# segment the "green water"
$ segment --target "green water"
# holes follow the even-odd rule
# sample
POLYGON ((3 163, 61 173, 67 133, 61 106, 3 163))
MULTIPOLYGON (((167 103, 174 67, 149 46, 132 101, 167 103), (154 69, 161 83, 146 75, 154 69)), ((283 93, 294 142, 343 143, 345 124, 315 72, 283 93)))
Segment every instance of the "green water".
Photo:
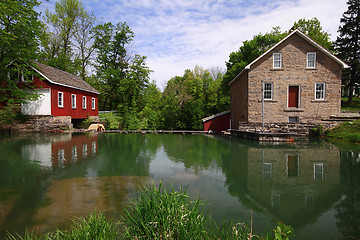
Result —
POLYGON ((4 237, 7 231, 21 233, 26 229, 39 232, 51 231, 57 228, 65 228, 73 216, 86 216, 95 210, 103 212, 108 216, 119 220, 123 205, 136 196, 140 185, 153 182, 157 185, 161 180, 167 185, 173 183, 175 187, 186 186, 191 197, 199 197, 208 203, 206 209, 216 221, 220 222, 231 218, 235 221, 249 223, 253 211, 253 228, 255 233, 260 234, 271 232, 278 220, 295 227, 296 239, 342 239, 348 236, 360 238, 360 147, 356 145, 338 145, 316 140, 285 144, 264 144, 240 139, 198 135, 84 134, 66 134, 58 135, 0 136, 0 238, 4 237))

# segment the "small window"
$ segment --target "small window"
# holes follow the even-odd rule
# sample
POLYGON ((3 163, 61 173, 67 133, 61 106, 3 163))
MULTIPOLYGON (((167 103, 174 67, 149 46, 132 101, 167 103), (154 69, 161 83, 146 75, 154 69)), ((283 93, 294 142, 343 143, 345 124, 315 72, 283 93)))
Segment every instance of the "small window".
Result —
POLYGON ((263 89, 264 93, 263 91, 264 100, 272 100, 272 90, 273 88, 272 83, 264 83, 264 87, 263 85, 264 91, 263 89))
POLYGON ((63 92, 58 92, 58 107, 63 107, 63 92))
POLYGON ((92 110, 95 110, 95 98, 92 98, 92 110))
POLYGON ((289 123, 298 123, 299 122, 299 118, 297 117, 289 117, 289 123))
POLYGON ((83 96, 82 99, 82 105, 83 109, 86 109, 87 107, 86 99, 87 101, 86 96, 83 96))
POLYGON ((282 66, 282 54, 280 53, 274 53, 273 56, 273 68, 281 68, 282 66))
POLYGON ((308 53, 307 54, 307 68, 315 68, 316 66, 316 53, 314 52, 310 52, 308 53))
POLYGON ((315 86, 315 99, 318 100, 324 100, 325 98, 325 83, 316 83, 315 86))
POLYGON ((72 108, 75 109, 76 107, 76 95, 74 94, 72 94, 71 97, 72 108))

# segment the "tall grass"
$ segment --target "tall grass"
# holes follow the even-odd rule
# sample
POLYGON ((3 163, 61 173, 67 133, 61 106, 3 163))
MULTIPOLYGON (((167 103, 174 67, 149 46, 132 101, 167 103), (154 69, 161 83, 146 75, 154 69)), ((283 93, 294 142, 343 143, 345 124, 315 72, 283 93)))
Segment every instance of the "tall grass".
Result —
POLYGON ((191 201, 185 190, 175 191, 172 186, 170 191, 166 191, 161 182, 158 188, 154 185, 148 185, 142 189, 142 193, 137 199, 133 200, 129 207, 125 209, 125 216, 122 218, 125 226, 125 233, 124 237, 130 239, 205 239, 208 235, 206 227, 207 221, 207 216, 201 212, 201 207, 205 204, 198 199, 191 201))

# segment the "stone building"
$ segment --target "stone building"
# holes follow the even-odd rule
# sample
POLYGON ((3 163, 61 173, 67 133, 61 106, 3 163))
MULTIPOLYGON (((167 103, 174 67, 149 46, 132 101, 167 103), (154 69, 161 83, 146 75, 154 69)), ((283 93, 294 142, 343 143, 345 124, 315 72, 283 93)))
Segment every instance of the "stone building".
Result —
POLYGON ((299 30, 295 30, 255 60, 249 64, 229 83, 231 95, 231 123, 232 129, 238 129, 242 123, 253 124, 264 124, 315 123, 327 119, 332 115, 340 113, 341 103, 341 87, 342 69, 350 67, 299 30))

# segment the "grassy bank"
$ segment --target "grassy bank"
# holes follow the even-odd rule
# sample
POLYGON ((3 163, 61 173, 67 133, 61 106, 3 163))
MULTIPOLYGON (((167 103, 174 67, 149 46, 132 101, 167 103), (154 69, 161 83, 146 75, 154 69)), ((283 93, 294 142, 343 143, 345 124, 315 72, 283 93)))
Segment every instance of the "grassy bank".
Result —
POLYGON ((91 239, 95 240, 106 239, 280 239, 289 239, 293 234, 293 228, 284 224, 279 224, 271 233, 263 237, 253 234, 251 224, 250 228, 244 223, 236 223, 228 222, 219 226, 213 221, 209 215, 204 213, 202 207, 206 204, 198 199, 191 200, 185 191, 175 191, 172 187, 168 192, 160 183, 160 186, 150 185, 143 187, 139 197, 132 201, 125 209, 125 214, 120 222, 105 218, 103 214, 95 213, 91 214, 88 218, 76 218, 68 230, 60 230, 40 236, 31 233, 27 233, 23 236, 17 235, 9 235, 7 239, 22 239, 26 240, 35 239, 41 240, 86 239, 91 239))
POLYGON ((340 125, 337 127, 327 132, 326 135, 328 137, 349 141, 357 143, 360 143, 360 120, 356 120, 356 121, 345 122, 340 125))

